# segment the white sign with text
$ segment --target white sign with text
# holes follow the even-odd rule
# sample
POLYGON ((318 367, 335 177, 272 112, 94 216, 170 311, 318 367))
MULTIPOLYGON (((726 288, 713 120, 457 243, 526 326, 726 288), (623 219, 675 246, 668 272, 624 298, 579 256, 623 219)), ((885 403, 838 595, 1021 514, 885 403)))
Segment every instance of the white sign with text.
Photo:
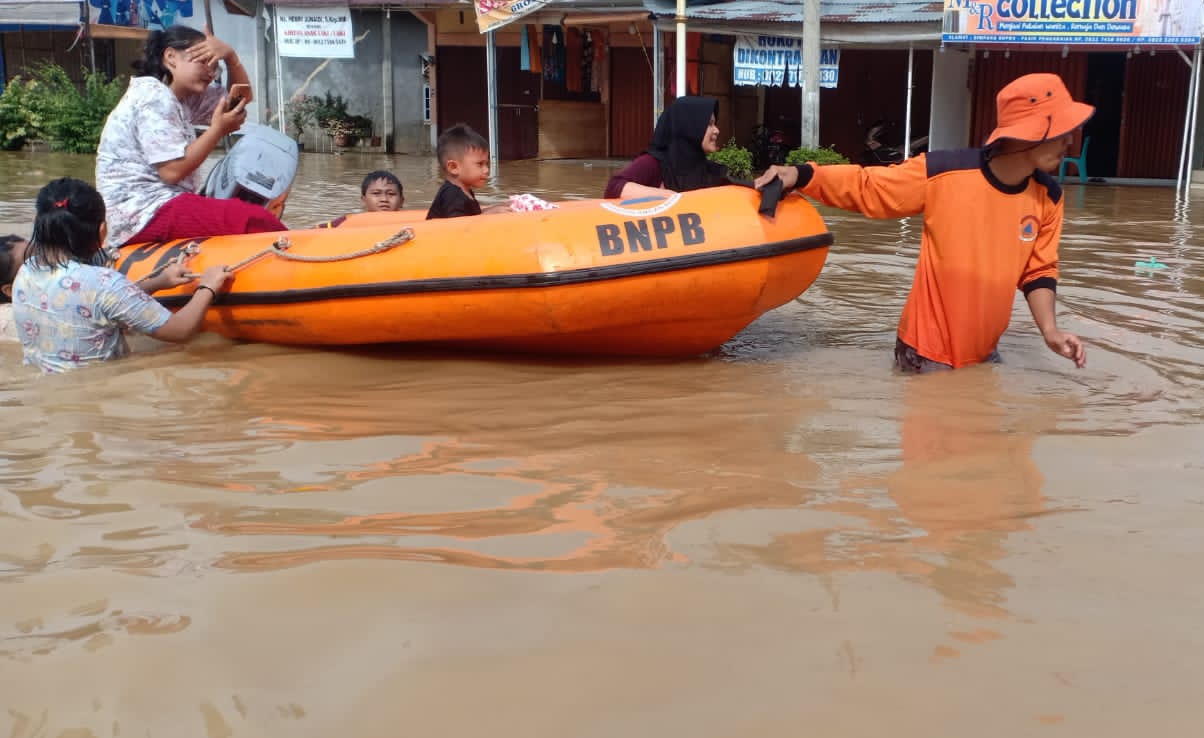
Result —
POLYGON ((277 6, 277 35, 280 57, 322 58, 354 58, 354 38, 350 13, 348 6, 298 7, 277 6))
MULTIPOLYGON (((733 83, 738 86, 753 85, 778 86, 787 85, 792 87, 800 85, 802 74, 802 40, 796 38, 772 36, 737 36, 733 51, 733 83)), ((821 52, 819 71, 819 86, 825 88, 836 88, 838 83, 840 52, 838 48, 823 48, 821 52)))

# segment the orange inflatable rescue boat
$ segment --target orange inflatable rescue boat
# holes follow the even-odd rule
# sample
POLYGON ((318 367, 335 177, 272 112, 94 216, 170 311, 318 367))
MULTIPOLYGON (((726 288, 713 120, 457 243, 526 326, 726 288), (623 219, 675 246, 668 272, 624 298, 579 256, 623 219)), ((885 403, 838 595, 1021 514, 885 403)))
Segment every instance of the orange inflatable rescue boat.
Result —
MULTIPOLYGON (((215 264, 235 266, 235 275, 207 312, 203 328, 234 339, 294 345, 338 345, 409 342, 495 350, 565 354, 648 356, 693 356, 719 347, 759 316, 803 293, 818 276, 833 238, 815 209, 798 194, 785 197, 771 217, 759 215, 760 193, 744 187, 728 186, 651 199, 567 201, 550 210, 425 221, 423 211, 355 214, 315 229, 186 240, 124 247, 116 267, 136 281, 185 255, 193 273, 215 264)), ((171 309, 186 303, 193 285, 155 295, 171 309)))

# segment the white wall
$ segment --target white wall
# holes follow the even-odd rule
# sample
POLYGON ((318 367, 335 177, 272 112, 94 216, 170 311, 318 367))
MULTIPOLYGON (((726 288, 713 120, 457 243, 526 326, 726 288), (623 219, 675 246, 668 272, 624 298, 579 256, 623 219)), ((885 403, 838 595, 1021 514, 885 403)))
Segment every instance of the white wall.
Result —
MULTIPOLYGON (((248 121, 259 122, 264 103, 264 90, 259 90, 260 68, 264 60, 262 36, 257 33, 257 23, 254 17, 229 13, 221 1, 213 1, 211 5, 215 35, 230 45, 238 55, 250 78, 256 101, 248 106, 248 121)), ((130 74, 129 61, 140 56, 143 45, 141 41, 124 41, 119 41, 117 74, 130 74)), ((173 22, 203 30, 206 21, 203 2, 198 1, 192 4, 192 15, 175 15, 173 22)), ((100 10, 91 6, 91 17, 94 23, 100 19, 100 10)))
MULTIPOLYGON (((211 2, 214 30, 216 36, 230 45, 238 55, 249 77, 256 100, 248 106, 248 122, 260 123, 264 106, 272 105, 266 97, 267 89, 259 89, 259 82, 263 77, 260 67, 264 62, 263 39, 257 32, 256 19, 250 16, 229 14, 226 10, 223 2, 211 2)), ((196 11, 193 17, 184 21, 188 24, 202 29, 205 21, 202 2, 195 2, 196 11)))
POLYGON ((976 146, 982 142, 970 142, 971 94, 968 83, 970 56, 967 52, 950 48, 933 52, 933 65, 929 144, 929 150, 954 149, 976 146))

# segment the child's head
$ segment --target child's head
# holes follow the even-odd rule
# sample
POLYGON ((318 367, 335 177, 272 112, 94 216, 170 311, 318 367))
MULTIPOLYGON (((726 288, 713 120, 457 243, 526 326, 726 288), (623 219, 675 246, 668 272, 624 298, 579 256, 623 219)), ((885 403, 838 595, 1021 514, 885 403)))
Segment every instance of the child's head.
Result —
POLYGON ((41 266, 60 266, 72 260, 90 264, 101 249, 106 233, 105 219, 106 211, 104 201, 97 190, 85 182, 70 178, 60 178, 49 183, 40 190, 36 199, 36 216, 26 258, 41 266))
POLYGON ((361 186, 361 195, 364 212, 385 211, 398 211, 404 206, 404 196, 402 184, 396 175, 388 171, 380 170, 369 173, 364 179, 361 186))
POLYGON ((0 303, 6 303, 11 302, 12 290, 12 284, 21 265, 24 261, 28 245, 27 240, 17 235, 5 235, 0 237, 0 303))
POLYGON ((458 124, 446 130, 440 135, 437 145, 437 157, 448 178, 462 187, 473 188, 483 186, 488 180, 490 173, 488 144, 483 137, 466 124, 458 124))
POLYGON ((201 31, 187 26, 173 25, 165 30, 150 32, 145 41, 140 58, 134 61, 132 65, 138 76, 151 76, 174 88, 179 86, 189 92, 203 91, 204 87, 211 83, 216 73, 215 67, 188 60, 187 49, 206 39, 201 31))

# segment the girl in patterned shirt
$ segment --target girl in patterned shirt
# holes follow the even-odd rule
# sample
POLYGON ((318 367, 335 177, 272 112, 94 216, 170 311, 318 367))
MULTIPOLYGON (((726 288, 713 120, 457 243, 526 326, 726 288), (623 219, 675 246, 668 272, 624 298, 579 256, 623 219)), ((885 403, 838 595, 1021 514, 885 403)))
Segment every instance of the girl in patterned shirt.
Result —
POLYGON ((24 259, 28 243, 26 239, 14 234, 0 236, 0 341, 8 342, 17 341, 17 335, 15 327, 12 321, 12 308, 11 303, 12 283, 24 259))
POLYGON ((206 268, 190 301, 174 314, 152 299, 147 292, 192 282, 179 264, 138 286, 118 271, 95 264, 103 261, 102 245, 106 236, 105 205, 98 191, 80 180, 62 177, 43 187, 37 196, 35 222, 24 265, 18 271, 11 288, 14 321, 23 349, 25 362, 52 373, 126 355, 129 351, 122 330, 129 327, 164 341, 182 343, 196 335, 208 307, 231 274, 224 265, 206 268))
POLYGON ((201 184, 198 169, 226 134, 239 130, 245 120, 250 91, 248 76, 233 48, 210 34, 185 26, 173 26, 164 31, 151 32, 146 39, 142 58, 133 64, 138 76, 132 77, 128 90, 108 117, 97 148, 96 181, 107 206, 109 221, 108 248, 113 251, 125 244, 181 238, 287 230, 277 217, 261 206, 235 199, 217 199, 200 196, 201 184), (228 90, 214 83, 219 60, 225 63, 231 88, 239 85, 238 101, 227 96, 228 90), (198 138, 193 126, 209 124, 198 138))

